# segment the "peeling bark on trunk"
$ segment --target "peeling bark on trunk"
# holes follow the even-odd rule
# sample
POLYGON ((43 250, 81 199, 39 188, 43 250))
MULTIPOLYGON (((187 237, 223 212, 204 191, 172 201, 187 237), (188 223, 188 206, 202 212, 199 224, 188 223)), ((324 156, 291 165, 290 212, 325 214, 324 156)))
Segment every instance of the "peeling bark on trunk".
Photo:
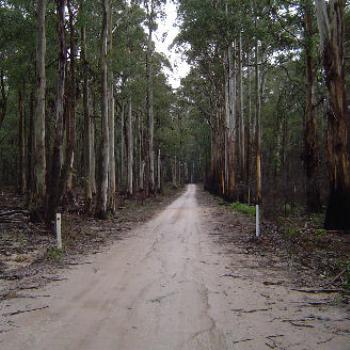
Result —
POLYGON ((348 146, 348 125, 349 113, 347 109, 347 103, 345 82, 344 47, 344 18, 345 0, 330 0, 328 4, 323 0, 317 0, 316 3, 318 25, 320 34, 321 44, 321 50, 329 97, 330 110, 328 114, 328 124, 330 180, 330 193, 326 215, 325 226, 328 229, 335 229, 350 230, 350 172, 348 146))

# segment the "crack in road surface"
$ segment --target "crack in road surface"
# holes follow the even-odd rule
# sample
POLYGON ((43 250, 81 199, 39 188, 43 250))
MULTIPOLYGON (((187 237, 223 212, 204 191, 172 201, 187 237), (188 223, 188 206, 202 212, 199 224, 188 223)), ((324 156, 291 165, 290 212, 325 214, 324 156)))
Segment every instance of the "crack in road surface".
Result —
MULTIPOLYGON (((17 326, 0 334, 0 349, 5 350, 33 349, 38 350, 78 350, 176 350, 271 349, 347 349, 350 342, 348 332, 350 325, 343 311, 335 307, 321 305, 315 312, 321 316, 325 313, 337 321, 325 323, 324 318, 315 316, 311 321, 314 327, 306 330, 282 320, 305 318, 306 310, 298 305, 310 297, 290 290, 280 285, 264 285, 253 278, 240 278, 246 266, 240 263, 240 249, 229 255, 211 239, 208 218, 203 215, 203 206, 198 206, 195 185, 189 185, 187 191, 151 221, 135 230, 125 239, 114 244, 108 252, 92 257, 91 264, 78 266, 72 271, 65 272, 67 279, 45 287, 45 292, 51 296, 44 301, 50 308, 43 308, 43 300, 11 300, 0 310, 10 314, 17 309, 37 311, 14 314, 11 320, 17 326), (227 270, 235 260, 235 271, 227 270), (278 334, 271 342, 271 334, 278 334)), ((256 258, 247 256, 251 263, 256 258)), ((253 277, 255 270, 251 267, 253 277)))

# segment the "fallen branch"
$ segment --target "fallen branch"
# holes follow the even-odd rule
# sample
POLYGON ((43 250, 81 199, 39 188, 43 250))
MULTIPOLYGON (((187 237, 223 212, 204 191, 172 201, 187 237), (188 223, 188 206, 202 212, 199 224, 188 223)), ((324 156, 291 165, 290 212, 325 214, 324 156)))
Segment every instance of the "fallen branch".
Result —
POLYGON ((303 289, 291 288, 290 290, 299 292, 315 294, 328 293, 336 293, 341 292, 344 290, 342 289, 303 289))
POLYGON ((347 269, 345 269, 342 271, 337 275, 336 276, 330 283, 327 284, 330 285, 334 283, 342 276, 347 272, 347 269))
POLYGON ((278 347, 278 346, 275 340, 273 339, 278 337, 282 337, 285 335, 271 335, 273 336, 268 336, 265 338, 272 342, 272 345, 266 342, 265 344, 270 348, 273 349, 277 349, 278 347))
POLYGON ((231 309, 231 311, 236 312, 249 314, 250 313, 260 312, 269 311, 272 309, 270 308, 263 308, 259 309, 246 310, 242 309, 231 309))
POLYGON ((327 338, 327 339, 323 341, 320 341, 316 344, 320 345, 321 344, 325 344, 331 341, 336 337, 333 336, 329 338, 327 338))
POLYGON ((29 213, 27 210, 19 209, 15 209, 13 210, 9 210, 0 212, 0 217, 5 216, 11 216, 16 214, 27 215, 28 217, 29 213))
POLYGON ((37 311, 42 310, 48 308, 49 308, 48 304, 47 306, 36 308, 24 310, 20 310, 13 312, 8 313, 4 313, 3 316, 12 316, 25 313, 37 311))
POLYGON ((268 286, 272 285, 271 286, 275 285, 278 286, 283 284, 285 282, 283 281, 278 281, 274 282, 270 281, 264 281, 263 284, 267 286, 268 286))
POLYGON ((245 338, 247 339, 236 340, 238 341, 233 341, 233 345, 234 344, 242 343, 254 340, 251 338, 245 338))
POLYGON ((226 273, 222 275, 219 276, 222 277, 230 277, 235 278, 239 278, 242 276, 231 274, 233 273, 226 273))
POLYGON ((296 327, 312 328, 314 328, 314 326, 309 324, 299 323, 297 323, 291 320, 288 320, 290 321, 286 321, 288 322, 292 325, 296 327))

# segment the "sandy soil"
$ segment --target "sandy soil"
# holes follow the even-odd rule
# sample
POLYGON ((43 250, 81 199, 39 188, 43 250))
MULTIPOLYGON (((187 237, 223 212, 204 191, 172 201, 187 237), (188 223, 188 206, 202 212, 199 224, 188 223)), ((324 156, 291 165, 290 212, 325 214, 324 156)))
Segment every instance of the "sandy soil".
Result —
MULTIPOLYGON (((0 335, 0 346, 1 350, 32 349, 40 350, 71 349, 165 350, 186 349, 190 350, 221 349, 349 349, 350 339, 349 311, 345 306, 329 305, 330 300, 337 300, 335 294, 313 294, 295 291, 290 287, 271 282, 267 283, 264 275, 268 270, 256 264, 256 257, 237 248, 228 253, 226 246, 217 243, 212 234, 212 220, 210 209, 198 204, 196 186, 190 185, 185 193, 148 223, 130 232, 127 238, 114 244, 108 251, 91 257, 82 265, 64 273, 64 280, 53 283, 40 290, 27 291, 22 299, 18 297, 0 304, 2 317, 9 326, 0 335)), ((273 281, 288 279, 288 272, 281 269, 274 272, 273 281)))

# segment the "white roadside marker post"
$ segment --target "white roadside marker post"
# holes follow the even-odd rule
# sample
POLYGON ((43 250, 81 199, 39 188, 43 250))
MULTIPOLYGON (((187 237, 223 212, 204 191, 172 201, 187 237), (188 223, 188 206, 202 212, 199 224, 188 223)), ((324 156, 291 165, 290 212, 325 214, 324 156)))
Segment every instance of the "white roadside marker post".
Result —
POLYGON ((260 236, 260 211, 259 204, 257 204, 256 207, 256 237, 259 238, 260 236))
POLYGON ((56 215, 55 225, 56 235, 57 248, 61 250, 62 250, 62 243, 61 226, 61 215, 62 214, 58 213, 56 215))

